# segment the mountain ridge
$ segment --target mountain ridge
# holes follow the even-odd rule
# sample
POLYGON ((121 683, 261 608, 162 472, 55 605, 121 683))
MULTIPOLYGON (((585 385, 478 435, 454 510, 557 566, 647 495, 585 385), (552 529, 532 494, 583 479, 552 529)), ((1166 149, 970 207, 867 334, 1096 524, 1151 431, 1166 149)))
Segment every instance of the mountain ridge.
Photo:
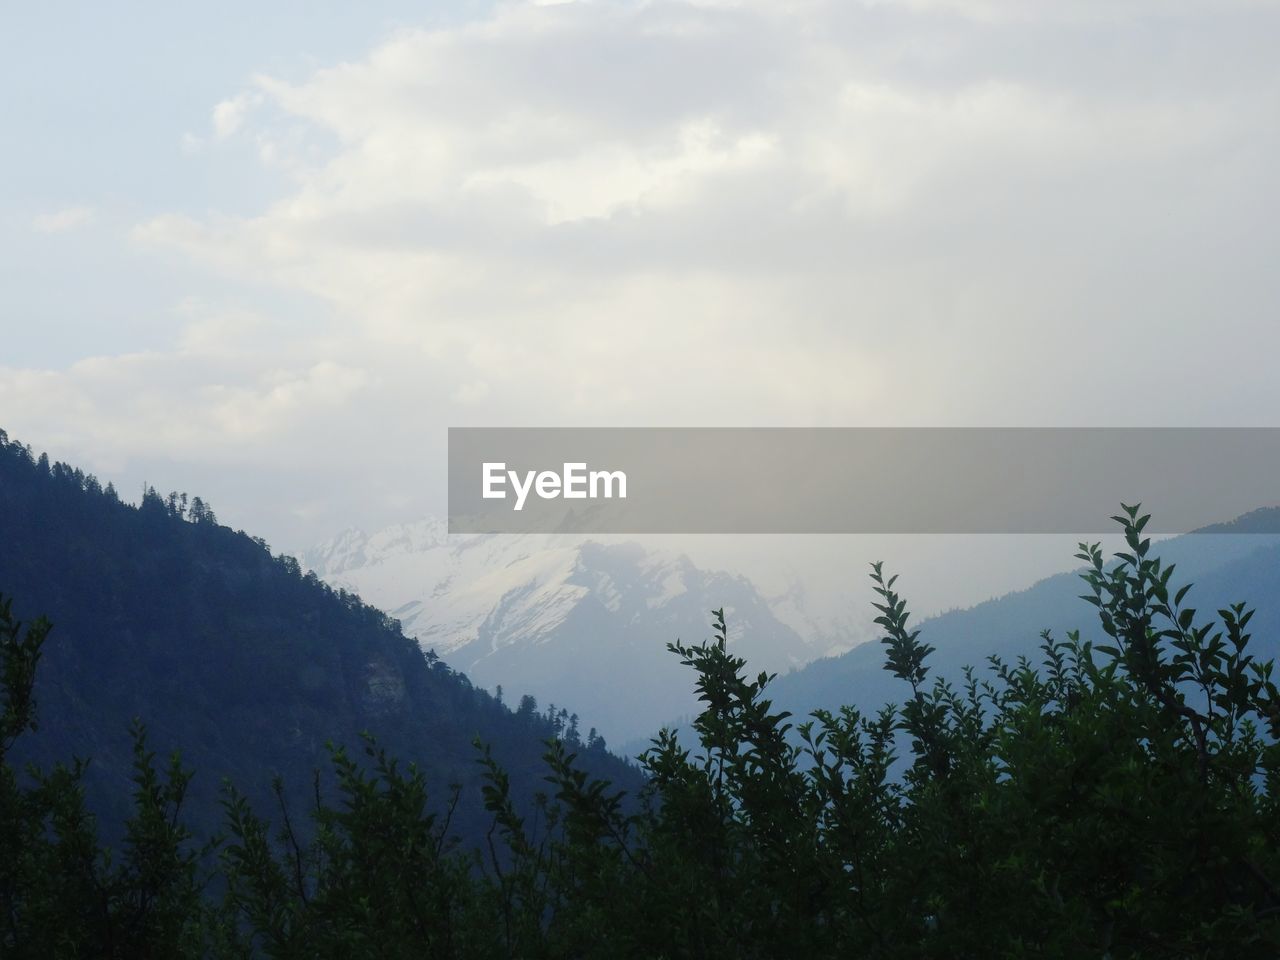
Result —
MULTIPOLYGON (((963 666, 973 666, 981 676, 991 653, 1009 659, 1024 655, 1038 662, 1041 630, 1049 629, 1059 640, 1071 629, 1080 628, 1083 638, 1098 640, 1095 613, 1079 596, 1084 592, 1078 570, 1045 577, 1031 585, 979 603, 922 619, 917 625, 923 640, 936 649, 929 661, 934 675, 959 682, 963 666)), ((1280 508, 1260 508, 1232 520, 1153 544, 1151 553, 1176 566, 1175 581, 1195 583, 1185 602, 1191 606, 1216 609, 1245 599, 1259 608, 1252 629, 1258 639, 1260 659, 1280 654, 1280 531, 1280 508)), ((803 716, 817 708, 835 709, 847 703, 869 712, 905 696, 884 670, 884 648, 879 642, 864 643, 836 657, 822 658, 777 678, 770 691, 779 706, 803 716)), ((897 588, 910 600, 910 583, 900 583, 897 588)))
MULTIPOLYGON (((565 735, 558 718, 511 710, 405 636, 392 617, 302 571, 293 557, 273 556, 264 542, 218 524, 205 504, 175 494, 166 499, 149 489, 137 507, 120 501, 112 488, 66 464, 51 463, 0 433, 0 588, 22 620, 45 614, 54 624, 36 676, 40 729, 20 739, 14 757, 44 766, 87 755, 85 787, 90 806, 104 823, 117 822, 128 800, 132 755, 128 729, 135 716, 149 728, 153 748, 162 754, 176 749, 196 772, 190 800, 190 822, 208 836, 221 822, 222 779, 227 777, 265 813, 276 808, 270 781, 281 775, 298 810, 309 810, 314 772, 329 770, 329 743, 361 756, 366 731, 404 761, 418 763, 442 807, 454 782, 464 788, 455 823, 459 836, 479 844, 489 823, 480 799, 481 773, 473 740, 485 741, 511 774, 515 792, 527 805, 542 787, 544 739, 565 735)), ((577 744, 586 764, 624 787, 639 787, 640 775, 598 745, 577 744)))

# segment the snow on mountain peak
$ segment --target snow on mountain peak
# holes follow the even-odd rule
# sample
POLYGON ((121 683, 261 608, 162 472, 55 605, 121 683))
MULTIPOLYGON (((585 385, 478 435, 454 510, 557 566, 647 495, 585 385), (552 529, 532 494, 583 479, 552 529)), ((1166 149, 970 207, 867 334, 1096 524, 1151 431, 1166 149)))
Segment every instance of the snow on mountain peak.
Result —
POLYGON ((592 724, 614 736, 631 737, 655 732, 661 724, 687 712, 695 705, 688 676, 665 648, 672 640, 699 641, 709 636, 710 609, 723 606, 730 612, 730 643, 760 669, 785 669, 819 654, 772 614, 767 603, 745 577, 700 569, 684 553, 647 549, 639 543, 571 535, 450 535, 440 520, 422 520, 369 534, 350 529, 304 553, 302 562, 331 584, 350 590, 399 619, 405 632, 481 685, 531 693, 543 701, 571 706, 592 724))

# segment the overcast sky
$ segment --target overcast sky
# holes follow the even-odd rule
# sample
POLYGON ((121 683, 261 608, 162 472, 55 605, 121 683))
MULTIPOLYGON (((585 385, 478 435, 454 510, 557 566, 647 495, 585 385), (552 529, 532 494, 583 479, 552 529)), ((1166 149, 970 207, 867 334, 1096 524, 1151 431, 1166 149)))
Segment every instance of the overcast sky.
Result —
POLYGON ((445 427, 460 425, 1280 425, 1280 272, 1276 268, 1280 147, 1280 3, 1255 0, 926 0, 657 3, 225 3, 201 12, 187 4, 32 4, 6 7, 0 37, 4 176, 0 178, 0 427, 115 482, 131 499, 141 481, 206 495, 224 520, 296 550, 350 525, 368 527, 442 511, 445 427))

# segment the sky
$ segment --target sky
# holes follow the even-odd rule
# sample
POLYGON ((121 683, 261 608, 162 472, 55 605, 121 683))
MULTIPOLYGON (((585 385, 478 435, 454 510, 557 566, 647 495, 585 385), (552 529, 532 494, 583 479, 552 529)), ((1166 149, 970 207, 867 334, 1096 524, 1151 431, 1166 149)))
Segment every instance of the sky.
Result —
POLYGON ((225 521, 295 551, 351 525, 368 529, 443 511, 445 430, 450 425, 1277 426, 1280 274, 1274 267, 1280 174, 1280 3, 1264 0, 730 0, 594 3, 27 4, 7 7, 0 39, 1 124, 7 145, 0 170, 0 424, 12 435, 114 481, 128 499, 143 483, 204 495, 225 521))

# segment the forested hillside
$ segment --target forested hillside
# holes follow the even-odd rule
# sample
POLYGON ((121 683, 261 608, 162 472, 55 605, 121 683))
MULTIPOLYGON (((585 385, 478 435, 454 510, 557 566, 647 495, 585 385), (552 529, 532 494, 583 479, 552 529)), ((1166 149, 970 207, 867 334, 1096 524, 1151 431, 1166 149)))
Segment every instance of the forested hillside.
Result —
MULTIPOLYGON (((450 784, 463 785, 452 829, 469 843, 478 843, 491 821, 481 810, 475 737, 486 743, 513 778, 513 794, 523 806, 542 788, 544 739, 567 732, 565 717, 548 717, 528 702, 515 713, 404 638, 397 623, 352 595, 334 591, 313 576, 303 576, 291 557, 273 556, 264 542, 218 524, 211 508, 200 500, 147 492, 137 507, 122 502, 113 489, 67 464, 51 463, 0 433, 0 594, 13 600, 15 617, 28 620, 43 614, 53 621, 36 677, 39 730, 20 738, 12 759, 49 764, 79 756, 89 761, 84 778, 90 807, 110 837, 131 804, 132 747, 128 728, 135 717, 148 728, 151 747, 163 756, 176 749, 195 773, 184 815, 205 835, 221 825, 222 780, 227 777, 264 812, 276 807, 269 785, 279 775, 305 829, 315 770, 329 770, 328 742, 355 748, 366 730, 403 761, 418 763, 441 810, 447 805, 450 784)), ((639 775, 593 743, 583 759, 592 770, 627 786, 639 785, 639 775)))

